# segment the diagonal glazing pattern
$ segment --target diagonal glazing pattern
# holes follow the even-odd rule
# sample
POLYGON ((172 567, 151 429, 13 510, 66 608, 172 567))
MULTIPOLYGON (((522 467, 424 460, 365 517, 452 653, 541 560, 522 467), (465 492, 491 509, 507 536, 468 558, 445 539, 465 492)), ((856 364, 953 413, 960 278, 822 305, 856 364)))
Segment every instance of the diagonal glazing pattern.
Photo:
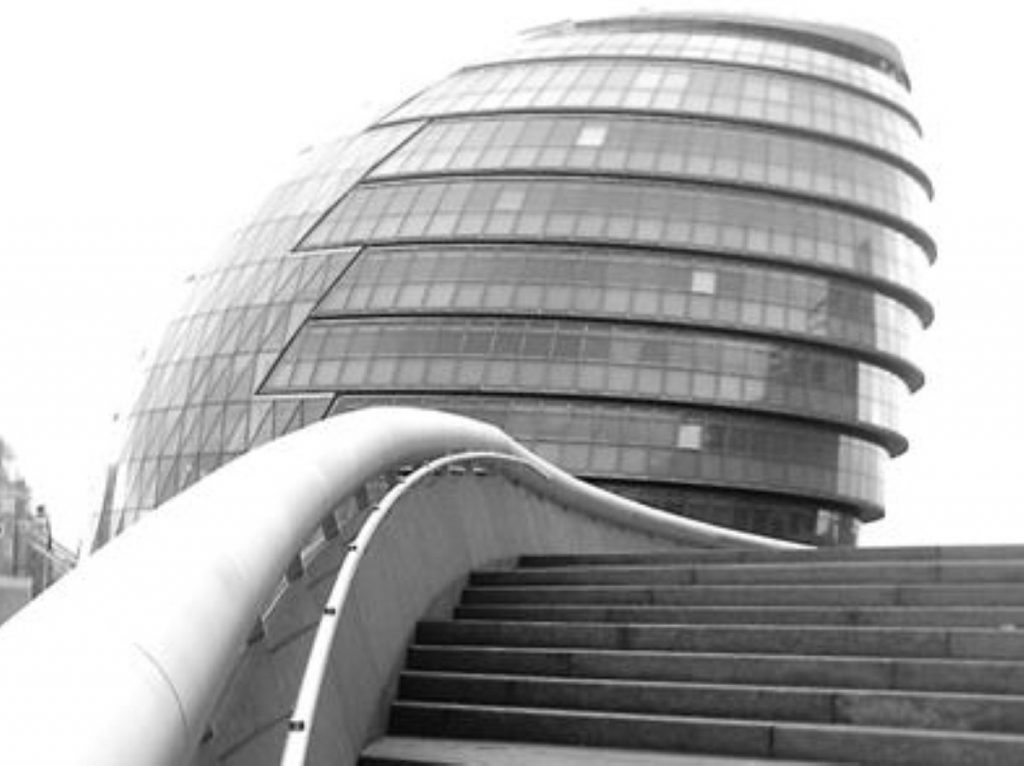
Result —
POLYGON ((212 265, 192 280, 190 298, 168 328, 128 422, 128 435, 97 530, 97 545, 226 460, 307 423, 370 404, 401 403, 449 410, 495 423, 545 457, 591 482, 672 511, 733 527, 819 545, 852 544, 859 524, 884 515, 883 473, 888 459, 908 448, 898 420, 902 399, 925 382, 914 345, 933 314, 926 278, 937 249, 928 229, 932 186, 920 158, 921 126, 913 114, 907 72, 895 46, 870 34, 841 27, 744 15, 645 13, 537 28, 515 48, 470 65, 407 99, 364 132, 308 154, 294 178, 279 187, 212 265))

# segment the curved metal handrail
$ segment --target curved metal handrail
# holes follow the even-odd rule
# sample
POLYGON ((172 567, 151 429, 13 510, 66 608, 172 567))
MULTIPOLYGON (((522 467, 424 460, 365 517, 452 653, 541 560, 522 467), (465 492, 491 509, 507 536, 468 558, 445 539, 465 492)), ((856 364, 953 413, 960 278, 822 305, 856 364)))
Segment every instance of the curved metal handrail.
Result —
POLYGON ((45 742, 48 763, 104 766, 181 763, 193 751, 244 647, 248 633, 277 588, 281 575, 327 513, 370 479, 398 465, 414 463, 456 451, 490 451, 521 458, 547 478, 536 480, 549 496, 616 523, 674 539, 761 546, 772 545, 762 538, 721 530, 650 509, 581 483, 531 454, 495 427, 450 414, 395 407, 364 410, 325 420, 247 453, 183 492, 86 561, 0 629, 0 736, 6 757, 31 761, 45 742))
MULTIPOLYGON (((449 455, 424 464, 389 491, 374 510, 350 545, 324 605, 293 709, 280 762, 281 766, 305 766, 317 708, 342 616, 357 573, 365 555, 378 537, 378 532, 395 509, 395 505, 426 479, 458 463, 486 461, 502 472, 519 469, 515 479, 541 494, 550 496, 552 487, 557 486, 561 489, 560 500, 568 506, 586 512, 601 506, 603 513, 597 514, 610 521, 616 513, 608 513, 613 509, 628 517, 637 517, 663 513, 583 483, 532 454, 526 457, 490 452, 468 452, 449 455)), ((713 545, 727 543, 741 547, 800 547, 682 519, 686 542, 713 545)))
POLYGON ((387 518, 396 503, 418 482, 455 463, 484 459, 510 461, 535 472, 542 477, 538 467, 521 458, 493 452, 470 452, 451 455, 431 461, 416 470, 388 492, 360 530, 356 538, 351 544, 323 608, 323 613, 313 640, 289 725, 280 766, 304 766, 314 717, 320 697, 342 611, 363 557, 375 538, 377 531, 387 518))

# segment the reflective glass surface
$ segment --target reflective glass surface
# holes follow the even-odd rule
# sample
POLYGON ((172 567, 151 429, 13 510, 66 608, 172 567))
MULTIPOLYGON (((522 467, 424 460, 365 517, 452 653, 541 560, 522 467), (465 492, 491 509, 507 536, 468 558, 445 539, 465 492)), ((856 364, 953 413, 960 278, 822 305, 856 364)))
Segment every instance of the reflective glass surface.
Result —
POLYGON ((584 476, 732 487, 781 492, 822 500, 837 499, 858 506, 868 515, 877 514, 882 498, 881 468, 887 458, 883 448, 854 437, 838 435, 824 429, 764 417, 698 409, 501 397, 340 396, 332 407, 332 413, 386 402, 447 410, 494 423, 534 451, 568 471, 584 476), (694 449, 677 447, 677 434, 683 425, 700 425, 701 447, 694 449))
POLYGON ((855 545, 861 520, 848 508, 842 509, 811 501, 799 502, 792 498, 782 499, 768 494, 725 492, 692 487, 684 488, 622 480, 605 481, 595 480, 595 484, 650 506, 702 521, 758 534, 791 540, 817 546, 855 545))
POLYGON ((119 466, 112 515, 100 521, 99 542, 137 518, 136 510, 152 508, 249 448, 322 418, 330 399, 275 401, 254 399, 255 389, 311 309, 357 252, 345 249, 315 253, 291 253, 293 245, 325 211, 381 157, 417 129, 411 126, 399 126, 336 141, 302 156, 295 176, 273 191, 251 224, 238 230, 211 266, 190 279, 188 300, 166 330, 126 424, 127 438, 119 466))
POLYGON ((490 178, 475 180, 435 180, 360 186, 344 198, 303 242, 304 248, 393 240, 532 239, 665 246, 793 261, 882 279, 916 292, 928 262, 921 247, 899 231, 852 215, 812 205, 752 194, 656 183, 590 180, 490 178))
POLYGON ((612 116, 510 116, 432 122, 372 173, 376 177, 407 174, 495 171, 560 171, 638 175, 718 182, 778 190, 863 206, 926 228, 929 199, 924 187, 907 172, 870 155, 809 139, 774 132, 674 120, 612 116))
MULTIPOLYGON (((365 248, 313 312, 322 317, 359 314, 426 313, 553 315, 708 325, 800 337, 896 356, 914 365, 914 343, 921 330, 920 321, 903 304, 851 281, 753 264, 737 264, 726 260, 691 256, 550 247, 462 246, 455 247, 365 248)), ((920 373, 908 375, 908 383, 918 384, 920 373)))
POLYGON ((592 33, 538 38, 524 42, 510 53, 497 59, 504 60, 574 57, 666 58, 695 60, 778 69, 825 79, 861 90, 906 108, 909 104, 909 91, 893 78, 877 69, 838 55, 792 43, 729 33, 701 32, 633 32, 629 34, 592 33))
POLYGON ((399 390, 510 391, 702 403, 770 410, 894 430, 897 408, 907 388, 891 373, 843 356, 798 346, 706 334, 563 320, 476 319, 422 317, 412 326, 400 319, 324 320, 306 324, 274 368, 262 390, 270 394, 311 391, 399 390))
POLYGON ((639 62, 624 60, 517 63, 462 72, 423 92, 387 116, 386 122, 451 113, 482 112, 518 109, 577 109, 628 110, 671 113, 777 125, 849 140, 916 163, 919 158, 920 135, 904 114, 870 99, 818 82, 771 72, 685 63, 639 62))
POLYGON ((394 401, 461 411, 497 423, 565 469, 700 518, 813 543, 852 542, 857 520, 881 515, 881 461, 906 446, 895 425, 899 399, 922 382, 911 343, 932 315, 922 284, 935 247, 926 233, 930 183, 916 162, 920 135, 904 90, 879 62, 900 56, 870 36, 811 24, 725 24, 673 13, 550 27, 502 59, 467 69, 415 96, 364 133, 306 154, 295 177, 281 185, 210 266, 189 279, 190 296, 148 363, 146 382, 126 423, 127 439, 97 538, 100 543, 204 474, 252 447, 346 408, 394 401))

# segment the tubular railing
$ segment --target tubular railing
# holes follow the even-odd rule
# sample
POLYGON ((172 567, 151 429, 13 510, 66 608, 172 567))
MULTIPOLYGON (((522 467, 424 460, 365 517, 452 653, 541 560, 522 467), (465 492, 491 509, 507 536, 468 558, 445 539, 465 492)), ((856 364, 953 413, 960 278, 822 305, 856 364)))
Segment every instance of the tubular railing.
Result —
POLYGON ((373 543, 377 532, 409 487, 451 465, 471 460, 507 461, 537 472, 536 467, 520 458, 492 452, 457 453, 432 461, 418 469, 403 482, 391 489, 365 523, 356 538, 348 547, 349 552, 340 569, 323 609, 323 614, 316 632, 296 699, 295 707, 289 722, 280 766, 304 766, 312 733, 312 727, 343 610, 357 571, 365 553, 373 543))
MULTIPOLYGON (((755 547, 784 546, 755 536, 731 532, 651 509, 587 485, 534 456, 496 428, 458 416, 404 408, 375 408, 333 418, 289 435, 242 456, 185 491, 105 547, 0 628, 0 738, 5 761, 80 766, 180 764, 192 757, 253 628, 277 592, 279 583, 314 532, 338 504, 381 473, 459 451, 497 452, 530 467, 521 477, 549 500, 601 520, 681 544, 755 547)), ((355 544, 369 544, 377 522, 366 526, 355 544)), ((342 571, 353 572, 360 559, 354 556, 342 571)))

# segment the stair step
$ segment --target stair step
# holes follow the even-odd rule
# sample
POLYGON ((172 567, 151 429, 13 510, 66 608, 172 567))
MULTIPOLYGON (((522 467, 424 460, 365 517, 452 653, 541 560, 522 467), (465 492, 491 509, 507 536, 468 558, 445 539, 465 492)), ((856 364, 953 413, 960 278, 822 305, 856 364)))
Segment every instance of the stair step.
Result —
POLYGON ((536 555, 522 556, 518 564, 523 568, 542 567, 611 566, 699 562, 780 562, 845 561, 951 561, 962 560, 989 561, 1003 559, 1018 559, 1024 562, 1024 546, 1018 545, 998 546, 938 546, 855 548, 809 548, 782 550, 752 550, 705 548, 686 548, 670 551, 647 553, 536 555))
POLYGON ((470 586, 492 586, 569 585, 670 585, 783 584, 938 583, 1008 583, 1024 581, 1024 561, 827 561, 804 563, 704 563, 615 566, 583 566, 481 571, 471 573, 470 586))
POLYGON ((739 758, 649 751, 577 747, 562 745, 539 745, 527 743, 491 740, 463 740, 428 737, 388 736, 376 740, 365 749, 359 762, 363 766, 399 766, 403 764, 430 766, 445 764, 453 766, 520 766, 525 763, 534 766, 593 766, 597 764, 614 764, 618 766, 826 766, 827 762, 819 761, 739 758))
POLYGON ((761 757, 829 759, 877 764, 982 765, 1002 766, 1024 762, 1024 737, 968 732, 944 732, 859 726, 830 726, 772 721, 749 721, 681 716, 636 715, 627 713, 570 711, 544 708, 517 708, 397 701, 392 708, 391 728, 394 734, 515 740, 603 747, 621 747, 761 757))
MULTIPOLYGON (((721 758, 886 764, 1024 764, 1024 546, 962 547, 759 551, 692 549, 649 554, 524 557, 518 569, 473 572, 452 620, 420 623, 392 707, 391 734, 449 738, 501 740, 491 748, 448 755, 439 750, 432 763, 480 763, 543 762, 522 754, 521 747, 585 749, 579 761, 627 763, 618 753, 668 751, 676 764, 684 753, 710 764, 721 758)), ((392 756, 371 763, 429 763, 431 758, 392 756)))
POLYGON ((1005 659, 1024 659, 1024 632, 971 628, 890 628, 821 626, 671 625, 504 621, 426 621, 420 623, 415 634, 418 643, 485 644, 500 646, 534 646, 612 649, 639 649, 669 651, 786 653, 869 656, 1005 659))
POLYGON ((980 660, 903 659, 740 653, 704 653, 551 648, 412 645, 409 649, 407 667, 413 670, 639 680, 653 680, 723 684, 758 684, 796 686, 822 686, 878 690, 935 691, 992 694, 1024 695, 1024 663, 980 660))
POLYGON ((878 606, 1024 606, 1024 588, 1007 588, 1004 584, 960 585, 835 585, 792 584, 788 585, 707 585, 674 586, 610 585, 468 587, 463 594, 463 604, 496 603, 581 603, 715 606, 736 605, 809 606, 813 605, 878 606))
POLYGON ((506 707, 541 707, 578 710, 602 710, 624 713, 815 722, 822 723, 1013 733, 1024 734, 1024 697, 1017 696, 857 690, 834 688, 706 684, 606 679, 555 678, 535 676, 405 671, 400 677, 399 698, 406 701, 439 702, 506 707))
POLYGON ((623 622, 680 624, 845 625, 875 626, 992 627, 1008 630, 1017 627, 1024 628, 1024 607, 847 607, 843 606, 793 607, 737 606, 644 606, 565 604, 473 604, 456 607, 455 618, 469 620, 509 620, 575 622, 623 622))

